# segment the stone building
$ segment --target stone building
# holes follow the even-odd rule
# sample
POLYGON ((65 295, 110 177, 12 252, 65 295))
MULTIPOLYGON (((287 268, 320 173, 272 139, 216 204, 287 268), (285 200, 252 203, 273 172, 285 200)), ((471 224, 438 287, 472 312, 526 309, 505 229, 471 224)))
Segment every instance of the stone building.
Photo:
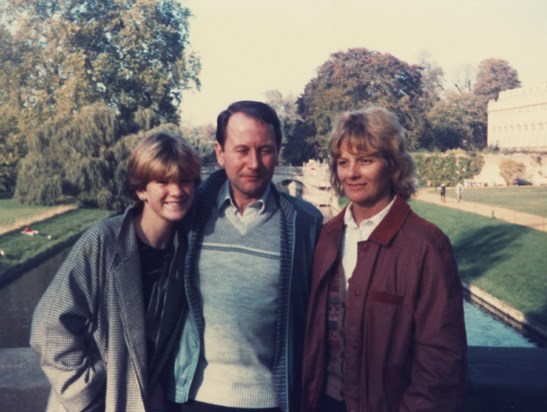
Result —
POLYGON ((491 100, 488 104, 488 119, 487 142, 488 146, 503 149, 542 151, 547 150, 547 83, 533 87, 514 89, 501 92, 497 101, 491 100))

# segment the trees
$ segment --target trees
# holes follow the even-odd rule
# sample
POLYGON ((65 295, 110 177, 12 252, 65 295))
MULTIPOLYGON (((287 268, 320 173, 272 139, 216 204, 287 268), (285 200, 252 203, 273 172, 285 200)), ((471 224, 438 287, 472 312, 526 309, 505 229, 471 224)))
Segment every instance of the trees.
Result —
POLYGON ((497 99, 499 92, 521 86, 516 70, 512 69, 506 61, 497 59, 486 59, 479 64, 474 85, 470 79, 471 68, 466 67, 465 76, 456 86, 457 91, 450 91, 445 94, 444 99, 437 101, 427 115, 428 122, 431 126, 431 148, 442 150, 461 148, 468 150, 483 149, 486 145, 487 117, 487 104, 490 99, 497 99))
POLYGON ((476 80, 473 90, 474 94, 483 98, 486 104, 490 99, 497 100, 498 96, 501 91, 517 88, 521 85, 517 71, 511 67, 507 61, 500 59, 489 58, 480 62, 477 73, 476 80))
POLYGON ((182 127, 182 135, 197 152, 201 159, 203 165, 217 165, 216 156, 214 146, 216 140, 215 133, 216 130, 214 124, 206 124, 206 125, 195 127, 186 125, 182 127))
POLYGON ((121 114, 121 119, 130 122, 133 115, 141 108, 151 108, 155 113, 169 121, 177 121, 181 92, 194 84, 198 85, 199 61, 192 55, 187 53, 189 11, 175 0, 138 0, 131 2, 119 0, 67 2, 54 2, 47 0, 15 0, 2 6, 3 10, 17 25, 16 35, 33 47, 24 56, 33 65, 25 68, 29 73, 27 81, 23 84, 26 94, 25 104, 48 115, 55 114, 64 115, 76 112, 86 105, 101 101, 114 108, 121 114))
POLYGON ((132 149, 144 135, 159 129, 177 132, 179 126, 164 123, 158 128, 127 135, 120 137, 120 127, 119 114, 101 102, 83 108, 78 114, 65 116, 48 122, 28 136, 29 153, 21 162, 15 194, 16 199, 23 203, 52 205, 66 200, 70 201, 77 200, 86 207, 96 207, 113 210, 120 210, 129 204, 130 200, 126 191, 126 161, 132 149))
POLYGON ((304 139, 313 144, 322 158, 326 154, 317 149, 324 148, 333 124, 340 112, 359 109, 371 104, 381 105, 397 114, 402 124, 409 132, 410 145, 414 146, 420 135, 423 124, 423 96, 422 67, 408 64, 390 55, 368 50, 363 48, 358 48, 332 54, 329 59, 318 69, 317 76, 306 85, 304 92, 297 101, 298 112, 305 124, 301 132, 306 134, 304 139))
MULTIPOLYGON (((188 51, 188 19, 191 13, 176 0, 137 0, 130 2, 119 0, 84 0, 77 2, 59 2, 47 0, 13 0, 0 3, 0 11, 3 17, 2 34, 9 34, 0 41, 0 53, 4 56, 8 48, 12 53, 2 60, 0 72, 9 71, 12 76, 7 88, 0 91, 0 111, 14 108, 15 117, 8 127, 0 123, 0 143, 15 136, 20 143, 26 137, 28 152, 21 165, 16 194, 22 201, 34 203, 51 203, 71 194, 83 202, 104 207, 113 201, 107 190, 116 195, 116 189, 111 186, 107 173, 112 172, 110 153, 122 136, 151 128, 163 123, 178 123, 182 90, 199 86, 199 59, 188 51), (85 120, 88 115, 100 123, 95 127, 85 120), (70 168, 61 162, 76 161, 70 168), (47 183, 43 180, 46 175, 50 177, 47 183), (44 189, 36 186, 42 181, 44 189), (9 48, 1 47, 8 42, 9 48)), ((7 77, 0 77, 3 86, 7 77)))
POLYGON ((283 138, 280 153, 280 161, 285 164, 296 165, 301 165, 308 159, 315 157, 314 145, 305 140, 308 134, 305 131, 305 125, 300 116, 298 115, 296 101, 293 97, 284 97, 280 91, 276 90, 270 90, 265 93, 267 103, 275 109, 280 119, 283 138))
POLYGON ((66 198, 77 198, 86 205, 107 208, 113 203, 107 192, 117 192, 114 179, 116 164, 112 152, 112 147, 119 138, 118 122, 115 111, 101 104, 84 107, 76 116, 68 115, 45 123, 42 128, 28 135, 28 154, 21 162, 15 197, 23 203, 52 205, 66 198))
POLYGON ((472 93, 464 92, 449 91, 445 95, 444 99, 437 102, 431 109, 427 115, 428 121, 432 129, 432 136, 431 148, 443 151, 456 148, 462 148, 466 150, 475 150, 484 148, 486 145, 486 128, 487 122, 486 113, 483 100, 472 93))
POLYGON ((23 128, 29 123, 26 118, 20 115, 19 107, 20 95, 19 87, 21 79, 24 75, 19 66, 23 63, 20 51, 15 46, 15 40, 4 21, 0 19, 0 149, 0 191, 12 192, 15 186, 17 165, 18 161, 24 154, 24 140, 19 128, 23 128))

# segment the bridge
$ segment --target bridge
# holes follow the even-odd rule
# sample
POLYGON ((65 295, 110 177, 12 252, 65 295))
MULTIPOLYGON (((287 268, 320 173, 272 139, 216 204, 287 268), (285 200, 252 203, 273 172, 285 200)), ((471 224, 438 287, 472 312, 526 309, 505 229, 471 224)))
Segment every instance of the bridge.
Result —
MULTIPOLYGON (((284 165, 276 166, 275 172, 272 180, 275 184, 292 181, 302 181, 303 177, 302 167, 284 165)), ((202 168, 202 179, 206 179, 210 174, 219 169, 219 165, 213 164, 215 165, 204 165, 202 168)))
MULTIPOLYGON (((272 182, 281 187, 293 196, 300 197, 318 207, 326 217, 330 217, 337 210, 333 210, 333 194, 330 185, 328 168, 326 164, 314 161, 311 161, 302 167, 284 165, 280 165, 276 167, 272 182)), ((202 167, 202 179, 206 179, 210 174, 219 169, 219 165, 206 165, 202 167)))

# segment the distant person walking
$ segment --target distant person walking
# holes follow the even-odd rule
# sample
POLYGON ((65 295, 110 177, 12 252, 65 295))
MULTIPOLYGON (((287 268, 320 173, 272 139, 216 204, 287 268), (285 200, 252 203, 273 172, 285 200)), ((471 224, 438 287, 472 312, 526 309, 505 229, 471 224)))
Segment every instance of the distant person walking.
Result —
POLYGON ((457 202, 458 201, 459 203, 462 199, 462 195, 463 195, 464 188, 461 182, 459 182, 456 187, 457 202))
POLYGON ((443 182, 443 184, 441 184, 440 193, 441 198, 441 202, 446 203, 446 186, 443 182))

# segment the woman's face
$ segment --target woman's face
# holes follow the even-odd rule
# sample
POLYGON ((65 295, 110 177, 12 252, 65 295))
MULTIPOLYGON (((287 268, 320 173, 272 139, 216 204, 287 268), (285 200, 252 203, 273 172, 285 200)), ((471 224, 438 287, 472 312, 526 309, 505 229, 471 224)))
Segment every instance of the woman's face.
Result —
MULTIPOLYGON (((337 176, 347 197, 354 203, 353 210, 355 215, 357 210, 358 214, 364 218, 368 218, 373 216, 382 210, 389 204, 393 197, 391 189, 390 171, 387 161, 376 152, 369 152, 356 150, 343 143, 340 149, 340 156, 337 160, 336 167, 337 176)), ((356 222, 359 217, 355 216, 356 222)))
POLYGON ((137 191, 137 196, 144 202, 143 218, 150 219, 159 224, 178 221, 182 219, 191 207, 194 194, 194 181, 191 179, 181 181, 167 180, 154 180, 149 182, 144 190, 137 191))

